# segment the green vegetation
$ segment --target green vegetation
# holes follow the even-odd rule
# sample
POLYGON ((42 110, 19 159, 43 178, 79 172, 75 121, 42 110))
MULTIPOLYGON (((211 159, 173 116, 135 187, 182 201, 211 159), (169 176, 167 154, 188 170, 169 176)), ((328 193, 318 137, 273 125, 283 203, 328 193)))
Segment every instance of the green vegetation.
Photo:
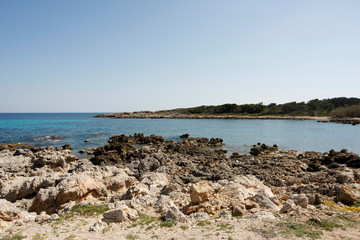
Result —
POLYGON ((227 224, 223 223, 222 224, 218 224, 219 229, 218 230, 218 231, 222 231, 229 230, 233 228, 231 225, 226 223, 227 224))
POLYGON ((182 226, 181 224, 180 229, 184 230, 184 231, 188 229, 188 227, 183 225, 182 226))
POLYGON ((334 118, 338 118, 353 117, 360 117, 360 104, 355 105, 342 107, 340 107, 336 109, 331 112, 331 116, 334 118))
POLYGON ((338 228, 343 226, 337 223, 338 221, 335 219, 317 220, 319 219, 312 218, 307 221, 307 224, 317 227, 318 227, 327 231, 331 231, 335 228, 338 228))
POLYGON ((59 218, 55 220, 54 219, 53 223, 52 220, 45 220, 44 222, 52 222, 52 224, 54 225, 58 225, 63 223, 67 221, 71 221, 74 220, 74 215, 70 213, 62 213, 64 214, 59 214, 59 218))
POLYGON ((151 224, 157 221, 158 221, 158 219, 144 214, 139 213, 138 215, 139 215, 138 221, 139 221, 138 223, 142 226, 151 224))
POLYGON ((279 225, 282 229, 279 233, 285 237, 290 237, 295 235, 297 237, 307 237, 313 239, 319 238, 322 234, 322 231, 314 229, 313 228, 311 225, 298 223, 294 222, 287 222, 283 223, 280 223, 279 225))
POLYGON ((26 238, 26 236, 24 236, 19 232, 13 235, 7 235, 1 238, 0 240, 20 240, 26 238))
POLYGON ((52 223, 52 225, 58 225, 63 223, 67 221, 71 221, 74 220, 76 215, 81 216, 86 216, 86 217, 103 214, 105 212, 110 208, 106 205, 75 205, 69 212, 61 214, 59 214, 59 218, 55 220, 45 220, 44 222, 52 223))
POLYGON ((82 216, 92 216, 102 214, 110 209, 109 208, 107 205, 75 205, 71 210, 72 213, 76 213, 82 216))
POLYGON ((272 238, 277 236, 278 234, 286 238, 293 238, 294 236, 299 238, 303 238, 318 239, 323 235, 323 231, 331 231, 336 228, 353 227, 357 226, 360 222, 350 214, 344 214, 338 213, 330 218, 324 219, 311 218, 304 222, 298 222, 295 220, 290 218, 273 226, 263 226, 262 228, 250 227, 249 230, 260 234, 265 238, 272 238))
POLYGON ((250 115, 278 115, 301 116, 329 116, 336 113, 336 110, 344 108, 346 109, 345 113, 348 114, 357 112, 359 114, 360 98, 355 98, 337 97, 339 98, 323 99, 324 100, 315 99, 305 102, 292 102, 281 104, 272 103, 268 105, 264 105, 263 103, 253 104, 244 104, 240 105, 234 104, 226 104, 215 106, 200 106, 191 108, 173 109, 175 110, 162 111, 163 113, 172 112, 183 114, 202 114, 206 115, 227 114, 250 115), (359 105, 355 108, 349 108, 354 105, 359 105))
POLYGON ((72 234, 73 235, 69 235, 69 236, 64 239, 66 240, 71 240, 76 238, 76 236, 72 234))
POLYGON ((110 231, 111 227, 112 228, 111 224, 108 224, 102 231, 103 234, 108 233, 106 232, 110 231))
POLYGON ((126 237, 126 239, 131 240, 139 239, 139 236, 130 234, 129 233, 126 237))
POLYGON ((199 221, 197 224, 197 226, 202 226, 211 225, 211 222, 207 221, 199 221))
POLYGON ((163 221, 160 223, 160 227, 173 227, 175 223, 174 220, 170 220, 168 221, 163 221))

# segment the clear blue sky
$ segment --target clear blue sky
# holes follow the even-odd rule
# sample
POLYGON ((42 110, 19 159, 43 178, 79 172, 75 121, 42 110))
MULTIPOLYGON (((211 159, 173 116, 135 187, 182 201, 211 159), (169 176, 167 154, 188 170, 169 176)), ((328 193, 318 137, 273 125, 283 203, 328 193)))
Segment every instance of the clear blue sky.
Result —
POLYGON ((0 112, 103 112, 168 109, 172 108, 231 103, 282 103, 292 101, 304 101, 342 96, 351 97, 360 97, 360 0, 354 0, 250 0, 246 1, 178 0, 93 1, 89 0, 33 1, 0 0, 0 112))

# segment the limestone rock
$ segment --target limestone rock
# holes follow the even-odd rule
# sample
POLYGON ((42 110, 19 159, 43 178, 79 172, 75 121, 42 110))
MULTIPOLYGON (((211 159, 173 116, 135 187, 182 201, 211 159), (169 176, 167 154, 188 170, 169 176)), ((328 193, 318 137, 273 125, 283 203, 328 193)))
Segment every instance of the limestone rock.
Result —
POLYGON ((121 209, 109 210, 103 214, 103 221, 112 222, 120 222, 125 221, 129 219, 133 218, 137 216, 137 214, 136 210, 129 208, 123 208, 121 209))
POLYGON ((104 229, 107 225, 107 224, 100 220, 96 222, 95 221, 94 225, 90 226, 89 228, 89 232, 99 232, 104 229))
POLYGON ((172 206, 168 211, 165 217, 165 218, 167 221, 172 220, 182 222, 186 222, 187 220, 185 216, 181 211, 176 208, 177 207, 172 206))
POLYGON ((288 213, 294 209, 296 205, 295 204, 293 200, 289 199, 288 199, 283 206, 280 211, 280 213, 288 213))
POLYGON ((42 188, 46 188, 55 184, 56 175, 51 175, 47 177, 16 177, 15 179, 8 181, 0 182, 0 198, 4 198, 9 201, 13 202, 20 199, 34 195, 42 188))
POLYGON ((149 172, 145 173, 141 176, 140 183, 147 185, 149 190, 149 194, 156 194, 168 184, 169 184, 169 181, 166 174, 164 173, 152 172, 149 172))
POLYGON ((202 203, 208 200, 208 199, 214 191, 210 185, 205 181, 201 181, 199 182, 194 184, 190 187, 189 191, 191 199, 191 202, 196 204, 201 203, 202 203))
POLYGON ((336 191, 337 196, 336 197, 337 201, 339 201, 346 204, 351 204, 357 202, 357 199, 352 190, 349 186, 345 185, 339 185, 341 186, 337 186, 336 191))
POLYGON ((107 178, 106 179, 105 183, 108 189, 112 191, 117 191, 122 190, 129 187, 133 185, 137 182, 136 178, 130 176, 124 171, 119 173, 114 176, 107 178))
POLYGON ((160 195, 160 196, 156 202, 154 207, 155 207, 157 213, 163 214, 167 213, 170 208, 174 205, 173 201, 171 200, 169 196, 164 195, 160 195))
POLYGON ((30 210, 38 213, 42 211, 48 211, 52 212, 55 208, 61 205, 70 201, 75 201, 92 194, 99 195, 101 191, 101 184, 96 181, 91 177, 87 175, 82 174, 78 175, 65 177, 54 187, 40 189, 36 196, 33 204, 30 210), (49 208, 53 208, 52 210, 49 208))
POLYGON ((244 205, 238 204, 240 203, 234 203, 236 204, 232 204, 232 216, 242 216, 246 214, 247 212, 247 211, 244 205))
POLYGON ((305 208, 307 207, 309 202, 308 197, 304 194, 293 194, 291 195, 290 195, 289 199, 293 200, 294 204, 302 207, 305 208))
POLYGON ((31 158, 30 157, 26 157, 22 155, 14 156, 13 155, 9 150, 4 150, 0 152, 0 169, 1 169, 6 172, 11 172, 16 173, 21 171, 25 169, 24 168, 30 164, 31 160, 31 158))
POLYGON ((10 202, 4 199, 0 199, 0 220, 9 221, 15 220, 20 218, 21 214, 20 213, 21 211, 17 208, 10 202))
POLYGON ((355 182, 354 177, 354 176, 353 172, 341 172, 337 175, 336 179, 338 183, 351 183, 355 182))
POLYGON ((160 167, 160 163, 157 159, 150 157, 146 157, 145 159, 141 159, 140 162, 138 169, 140 174, 145 173, 143 172, 153 171, 160 167))

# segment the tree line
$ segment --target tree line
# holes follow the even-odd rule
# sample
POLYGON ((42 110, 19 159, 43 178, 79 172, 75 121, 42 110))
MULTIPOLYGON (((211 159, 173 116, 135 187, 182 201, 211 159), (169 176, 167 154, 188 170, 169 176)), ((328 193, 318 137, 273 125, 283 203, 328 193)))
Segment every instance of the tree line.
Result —
POLYGON ((215 106, 201 106, 190 108, 184 108, 171 110, 169 111, 185 114, 221 114, 266 115, 279 115, 302 116, 328 116, 337 114, 337 117, 346 117, 346 114, 351 114, 353 115, 348 117, 360 117, 360 99, 357 98, 336 97, 338 98, 322 99, 324 100, 315 99, 305 102, 292 102, 281 104, 272 103, 265 106, 263 103, 253 104, 244 104, 240 105, 234 104, 226 104, 215 106))

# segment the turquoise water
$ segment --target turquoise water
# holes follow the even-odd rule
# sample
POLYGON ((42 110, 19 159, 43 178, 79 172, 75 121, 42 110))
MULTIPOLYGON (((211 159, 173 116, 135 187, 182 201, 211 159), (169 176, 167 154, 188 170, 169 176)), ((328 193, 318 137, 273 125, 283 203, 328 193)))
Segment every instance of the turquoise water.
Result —
POLYGON ((259 142, 271 145, 276 143, 283 149, 310 150, 325 152, 333 148, 337 150, 345 148, 360 155, 360 126, 347 125, 330 123, 319 123, 315 121, 271 120, 228 120, 206 119, 115 119, 91 118, 97 113, 15 113, 0 113, 0 143, 12 143, 25 142, 33 145, 42 146, 52 145, 59 146, 68 143, 76 150, 104 145, 112 135, 142 133, 146 135, 154 134, 163 136, 169 140, 178 140, 181 134, 188 133, 194 137, 218 137, 224 139, 227 149, 248 152, 251 146, 259 142), (57 136, 65 139, 61 141, 49 142, 39 142, 34 139, 46 136, 57 136), (90 139, 91 143, 85 143, 84 139, 90 139), (95 136, 96 133, 102 133, 102 136, 95 136))

